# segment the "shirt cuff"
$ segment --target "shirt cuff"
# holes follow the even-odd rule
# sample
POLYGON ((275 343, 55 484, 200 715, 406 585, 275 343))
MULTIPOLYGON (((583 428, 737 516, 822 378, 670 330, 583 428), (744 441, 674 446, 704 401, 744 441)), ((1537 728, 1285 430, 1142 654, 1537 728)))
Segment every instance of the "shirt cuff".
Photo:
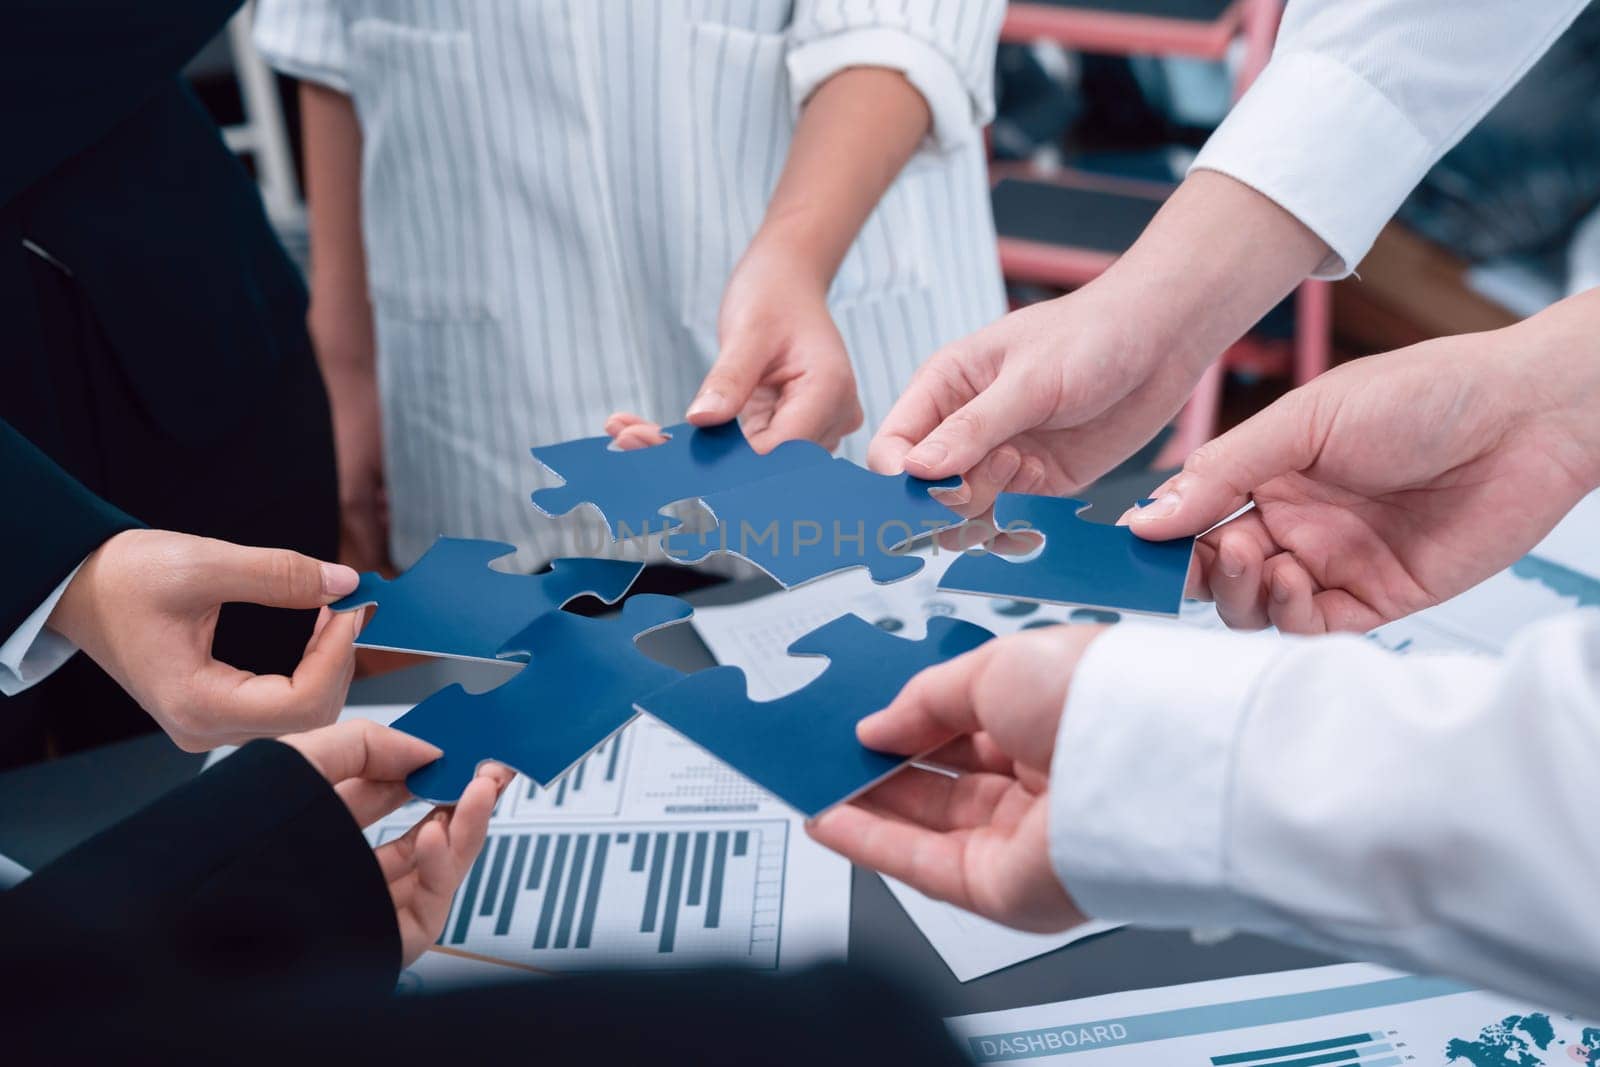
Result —
POLYGON ((1253 687, 1286 645, 1276 634, 1249 636, 1139 623, 1121 623, 1091 643, 1075 671, 1058 734, 1051 772, 1049 848, 1056 873, 1079 907, 1092 918, 1154 926, 1253 926, 1254 909, 1228 889, 1225 867, 1226 814, 1233 754, 1253 687))
POLYGON ((928 148, 951 153, 976 139, 986 118, 968 91, 957 69, 946 56, 925 41, 902 31, 883 27, 868 27, 835 34, 792 47, 787 56, 792 98, 796 113, 822 84, 847 68, 862 67, 882 68, 900 71, 925 99, 932 117, 928 148))
POLYGON ((43 680, 68 661, 77 651, 76 646, 54 631, 46 628, 46 623, 69 585, 81 567, 81 562, 0 647, 0 695, 13 696, 43 680))
POLYGON ((1314 277, 1333 279, 1352 273, 1381 230, 1436 159, 1435 147, 1383 93, 1344 65, 1314 52, 1292 52, 1275 57, 1201 150, 1190 168, 1221 172, 1267 196, 1317 234, 1333 252, 1317 269, 1314 277))

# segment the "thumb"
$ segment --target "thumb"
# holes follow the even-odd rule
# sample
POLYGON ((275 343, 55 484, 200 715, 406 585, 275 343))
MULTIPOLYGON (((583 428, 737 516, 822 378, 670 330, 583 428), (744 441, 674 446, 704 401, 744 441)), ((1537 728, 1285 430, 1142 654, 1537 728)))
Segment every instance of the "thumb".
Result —
POLYGON ((1023 375, 1002 373, 992 384, 946 418, 906 454, 903 461, 905 470, 917 477, 931 480, 967 473, 992 451, 1021 433, 1034 428, 1040 420, 1037 391, 1030 389, 1023 375))
POLYGON ((209 543, 202 569, 206 594, 217 603, 240 602, 281 608, 308 609, 328 604, 354 591, 360 579, 353 569, 339 564, 323 562, 289 550, 247 547, 214 540, 209 543))
POLYGON ((723 348, 685 414, 688 421, 697 426, 719 425, 736 418, 760 383, 766 362, 764 354, 755 346, 736 344, 723 348))
POLYGON ((1321 437, 1313 411, 1293 393, 1228 432, 1203 445, 1189 456, 1182 471, 1155 490, 1153 503, 1130 513, 1128 520, 1133 533, 1148 540, 1164 540, 1204 533, 1250 502, 1251 494, 1269 480, 1308 467, 1317 458, 1321 437))

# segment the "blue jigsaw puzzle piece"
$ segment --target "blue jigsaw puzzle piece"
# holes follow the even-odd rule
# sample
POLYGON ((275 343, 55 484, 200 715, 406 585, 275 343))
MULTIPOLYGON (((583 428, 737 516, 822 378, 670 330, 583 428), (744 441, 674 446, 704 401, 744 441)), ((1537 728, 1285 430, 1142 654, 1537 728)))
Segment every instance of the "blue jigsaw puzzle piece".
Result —
POLYGON ((396 721, 393 727, 438 746, 445 755, 408 776, 407 785, 416 796, 441 804, 456 801, 483 761, 496 760, 544 785, 564 772, 636 717, 635 702, 684 675, 645 656, 634 643, 640 635, 690 618, 693 609, 687 602, 668 596, 641 594, 627 601, 619 615, 596 619, 558 611, 542 615, 505 646, 506 653, 528 655, 528 662, 517 675, 495 689, 475 695, 455 684, 433 695, 396 721))
POLYGON ((924 561, 900 551, 908 542, 964 524, 965 520, 929 495, 929 489, 959 486, 959 477, 930 482, 907 475, 880 476, 842 458, 776 478, 704 497, 702 502, 719 522, 716 531, 697 537, 680 536, 663 544, 668 556, 678 562, 697 563, 714 554, 729 553, 750 561, 787 588, 846 569, 865 566, 879 585, 915 575, 924 561))
POLYGON ((414 566, 392 581, 370 572, 362 575, 356 592, 331 605, 338 612, 376 604, 378 609, 363 629, 356 643, 363 647, 467 659, 496 660, 503 646, 534 619, 588 593, 610 604, 623 596, 643 569, 643 563, 592 559, 557 559, 549 572, 535 575, 517 575, 494 570, 488 564, 516 551, 512 544, 440 537, 414 566))
POLYGON ((794 641, 788 653, 827 657, 829 667, 808 686, 771 702, 750 701, 743 672, 732 666, 701 671, 642 699, 638 706, 810 818, 858 794, 909 762, 907 757, 876 752, 862 747, 854 735, 858 720, 888 705, 909 679, 922 670, 972 650, 993 636, 989 631, 968 622, 941 617, 929 619, 925 638, 913 641, 889 634, 855 615, 844 615, 794 641))
POLYGON ((1195 538, 1150 543, 1137 537, 1126 527, 1087 522, 1079 516, 1090 505, 1075 499, 1003 493, 996 502, 996 523, 1003 528, 1024 524, 1045 538, 1039 554, 1024 560, 1011 560, 995 553, 965 554, 952 562, 939 584, 941 590, 1020 600, 1172 616, 1179 615, 1195 538))
POLYGON ((565 515, 583 503, 595 506, 606 520, 613 539, 678 529, 682 522, 661 512, 666 506, 827 462, 832 456, 814 442, 788 441, 764 456, 753 451, 736 421, 700 429, 685 423, 664 428, 671 439, 661 445, 629 451, 613 450, 611 438, 602 436, 532 448, 534 458, 566 481, 563 486, 539 489, 531 497, 536 508, 550 517, 565 515))

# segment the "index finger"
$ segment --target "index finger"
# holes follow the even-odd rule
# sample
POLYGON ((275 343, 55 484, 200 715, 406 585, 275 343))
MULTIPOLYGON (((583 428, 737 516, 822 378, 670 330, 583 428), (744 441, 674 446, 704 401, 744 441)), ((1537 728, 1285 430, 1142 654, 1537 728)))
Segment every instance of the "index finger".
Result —
POLYGON ((283 742, 295 748, 333 784, 355 778, 379 781, 401 781, 411 772, 439 758, 443 753, 436 746, 401 732, 364 719, 355 719, 310 732, 283 737, 283 742))
POLYGON ((879 474, 903 474, 905 455, 977 394, 970 384, 959 387, 952 381, 960 375, 950 369, 957 364, 956 347, 948 346, 934 354, 916 371, 907 387, 881 422, 868 448, 868 466, 879 474))
POLYGON ((995 644, 990 642, 957 658, 922 671, 908 682, 888 707, 862 720, 857 727, 858 738, 864 746, 879 751, 911 755, 927 752, 960 735, 978 732, 981 728, 976 717, 973 695, 974 682, 987 663, 995 644))
POLYGON ((960 833, 942 833, 849 803, 831 809, 807 825, 807 832, 815 840, 853 862, 905 882, 930 897, 972 909, 963 867, 964 845, 960 833))

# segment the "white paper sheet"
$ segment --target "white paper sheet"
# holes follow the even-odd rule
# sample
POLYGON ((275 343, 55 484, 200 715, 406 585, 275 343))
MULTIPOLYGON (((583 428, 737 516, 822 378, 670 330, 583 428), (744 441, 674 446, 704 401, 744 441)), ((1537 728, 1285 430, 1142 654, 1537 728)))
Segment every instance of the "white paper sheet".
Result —
POLYGON ((1545 539, 1533 550, 1534 554, 1583 574, 1600 577, 1600 492, 1595 492, 1582 499, 1545 539))
POLYGON ((1006 968, 1091 936, 1116 928, 1116 924, 1093 921, 1060 933, 1038 934, 1019 931, 926 896, 915 889, 893 878, 883 877, 884 882, 957 979, 963 982, 1006 968))
POLYGON ((1436 979, 1411 976, 1365 964, 1350 964, 1123 993, 949 1019, 950 1031, 978 1064, 1001 1062, 1062 1062, 1078 1067, 1144 1067, 1151 1064, 1234 1064, 1250 1067, 1327 1062, 1342 1067, 1400 1067, 1411 1064, 1591 1064, 1600 1058, 1600 1030, 1573 1018, 1436 979))

